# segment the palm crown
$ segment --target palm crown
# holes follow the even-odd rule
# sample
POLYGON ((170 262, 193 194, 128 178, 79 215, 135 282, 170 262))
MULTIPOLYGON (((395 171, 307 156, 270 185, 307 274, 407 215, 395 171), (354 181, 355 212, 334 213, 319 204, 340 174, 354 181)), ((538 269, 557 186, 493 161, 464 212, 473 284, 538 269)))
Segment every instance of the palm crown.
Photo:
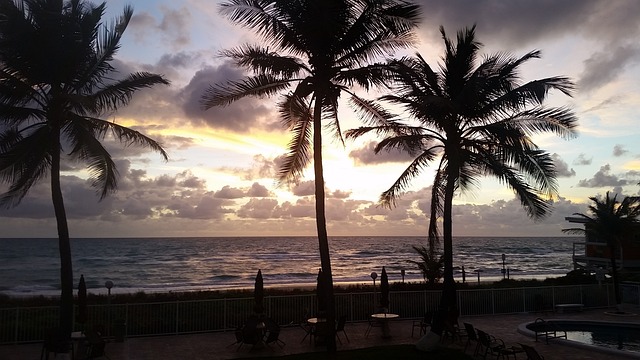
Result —
POLYGON ((385 65, 371 61, 394 50, 407 46, 413 39, 411 31, 416 24, 418 13, 417 6, 394 0, 362 1, 358 0, 342 1, 333 0, 321 1, 297 0, 280 1, 266 0, 234 0, 222 5, 221 12, 239 24, 253 29, 266 40, 267 47, 246 45, 222 52, 241 66, 252 70, 255 74, 243 80, 210 87, 203 97, 202 104, 207 109, 213 106, 226 105, 245 96, 266 96, 278 94, 295 85, 293 91, 286 93, 278 105, 280 115, 284 125, 293 131, 293 139, 289 144, 287 157, 281 169, 280 179, 284 181, 297 179, 311 159, 312 122, 326 119, 335 136, 342 137, 338 120, 338 99, 342 91, 349 93, 355 102, 361 101, 349 88, 356 84, 367 90, 372 86, 383 84, 387 78, 382 70, 385 65), (310 109, 310 103, 315 103, 320 115, 316 118, 310 109))
POLYGON ((52 0, 23 1, 26 7, 15 4, 11 1, 2 1, 0 28, 0 124, 4 125, 0 134, 0 179, 10 184, 9 190, 0 199, 0 203, 9 206, 17 205, 35 183, 47 175, 53 158, 61 151, 67 151, 71 159, 86 161, 95 186, 103 197, 117 187, 117 170, 109 154, 100 142, 109 132, 127 145, 142 145, 159 152, 166 160, 167 154, 157 142, 136 131, 98 117, 127 104, 135 91, 158 84, 169 84, 162 76, 143 72, 133 73, 120 80, 112 80, 115 70, 110 63, 119 47, 119 41, 132 15, 132 10, 129 6, 110 28, 102 26, 101 19, 105 10, 105 3, 94 7, 77 0, 67 2, 52 0))

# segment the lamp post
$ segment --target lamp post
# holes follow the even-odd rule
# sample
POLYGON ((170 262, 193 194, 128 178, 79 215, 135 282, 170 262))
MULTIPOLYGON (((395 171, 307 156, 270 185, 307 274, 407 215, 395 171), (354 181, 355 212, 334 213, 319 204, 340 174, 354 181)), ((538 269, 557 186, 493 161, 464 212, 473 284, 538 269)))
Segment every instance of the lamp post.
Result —
POLYGON ((107 330, 109 335, 111 335, 111 289, 114 285, 113 281, 107 280, 105 283, 105 287, 106 287, 108 291, 107 298, 107 309, 108 307, 107 316, 107 330))
POLYGON ((403 283, 404 285, 405 279, 405 269, 401 269, 402 284, 403 283))
POLYGON ((506 256, 503 252, 502 257, 502 269, 503 279, 507 278, 506 277, 506 271, 505 262, 506 256))
POLYGON ((373 280, 373 285, 374 297, 373 306, 374 304, 374 309, 375 311, 376 295, 376 289, 375 284, 377 276, 377 274, 374 270, 374 272, 371 272, 370 276, 373 280))

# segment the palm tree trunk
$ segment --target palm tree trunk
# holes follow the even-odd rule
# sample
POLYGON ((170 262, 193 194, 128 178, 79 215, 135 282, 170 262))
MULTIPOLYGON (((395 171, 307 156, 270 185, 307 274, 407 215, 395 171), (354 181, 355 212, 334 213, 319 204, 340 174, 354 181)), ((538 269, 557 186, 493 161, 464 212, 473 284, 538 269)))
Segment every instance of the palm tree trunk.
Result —
POLYGON ((322 128, 321 124, 322 114, 322 96, 317 96, 314 108, 314 132, 313 136, 314 160, 315 189, 316 211, 316 222, 322 271, 327 282, 325 291, 327 308, 327 323, 328 333, 326 342, 329 353, 335 353, 337 350, 335 338, 335 312, 333 283, 326 223, 325 208, 325 199, 323 169, 322 158, 322 128))
POLYGON ((616 255, 615 251, 616 249, 615 244, 611 241, 609 245, 610 256, 610 260, 612 269, 612 276, 614 287, 614 294, 616 303, 616 307, 617 311, 621 311, 621 306, 622 302, 621 297, 619 286, 618 272, 617 270, 616 255))
POLYGON ((445 327, 450 315, 457 311, 456 296, 456 288, 453 273, 452 221, 452 203, 455 190, 455 184, 456 174, 451 174, 451 170, 455 168, 450 160, 448 168, 449 174, 447 174, 443 212, 443 255, 444 261, 443 288, 437 315, 432 331, 438 335, 442 336, 445 327))
POLYGON ((51 178, 51 182, 52 200, 57 223, 59 242, 61 291, 60 306, 60 316, 59 323, 61 335, 69 339, 72 331, 73 321, 73 281, 72 260, 70 244, 70 238, 60 181, 60 157, 59 130, 52 132, 54 148, 52 151, 51 178))

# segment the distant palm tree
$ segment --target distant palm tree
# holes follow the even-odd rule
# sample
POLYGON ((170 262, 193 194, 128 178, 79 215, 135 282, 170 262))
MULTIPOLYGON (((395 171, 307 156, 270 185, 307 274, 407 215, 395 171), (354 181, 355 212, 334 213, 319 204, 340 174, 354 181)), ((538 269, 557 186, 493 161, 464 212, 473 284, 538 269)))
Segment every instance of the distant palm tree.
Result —
MULTIPOLYGON (((203 95, 202 102, 205 109, 230 103, 246 96, 272 96, 286 91, 278 105, 282 122, 293 132, 293 140, 289 143, 288 152, 279 174, 280 182, 297 181, 313 156, 316 206, 316 221, 322 270, 328 281, 327 301, 329 329, 333 329, 335 320, 331 268, 325 214, 325 199, 322 156, 322 121, 327 120, 326 126, 342 141, 341 128, 338 119, 338 99, 343 92, 348 93, 352 102, 364 102, 349 89, 355 85, 367 89, 384 83, 388 78, 383 64, 372 62, 377 58, 409 45, 413 38, 411 30, 417 25, 418 7, 399 0, 233 0, 221 4, 221 12, 235 22, 256 32, 266 40, 263 46, 245 45, 222 53, 241 66, 253 71, 254 75, 242 80, 213 86, 203 95)), ((327 336, 329 352, 335 350, 334 336, 327 336)))
MULTIPOLYGON (((540 56, 539 51, 533 51, 520 58, 512 58, 504 54, 489 55, 478 63, 478 52, 481 45, 475 38, 475 26, 459 31, 455 45, 446 35, 444 29, 440 28, 445 45, 445 54, 438 72, 434 71, 418 53, 415 57, 405 57, 393 63, 395 85, 392 94, 381 97, 382 101, 401 107, 408 113, 411 123, 402 122, 400 117, 384 110, 380 104, 371 102, 361 107, 363 117, 369 120, 372 126, 349 130, 346 137, 357 137, 373 132, 386 137, 376 146, 375 151, 400 149, 417 156, 390 188, 381 195, 381 203, 391 207, 413 179, 433 162, 437 164, 432 191, 429 236, 430 245, 439 241, 437 221, 441 216, 443 229, 444 283, 439 318, 444 319, 445 314, 456 309, 455 283, 453 278, 452 217, 452 203, 456 190, 468 190, 477 184, 479 176, 492 175, 514 190, 530 217, 541 218, 550 210, 550 203, 544 200, 556 194, 555 168, 551 156, 536 146, 530 136, 537 133, 552 132, 566 138, 575 136, 576 116, 567 108, 546 108, 541 105, 552 88, 569 95, 574 85, 566 77, 552 77, 520 84, 517 69, 526 61, 540 56)), ((441 335, 442 327, 434 326, 433 331, 441 335)))
POLYGON ((109 27, 102 26, 101 20, 105 10, 105 3, 97 6, 78 0, 27 0, 19 2, 0 0, 0 181, 9 185, 8 191, 0 196, 0 205, 7 207, 17 206, 34 184, 49 176, 58 231, 61 266, 61 300, 60 325, 63 336, 70 336, 73 316, 73 277, 69 233, 60 180, 62 151, 72 160, 86 162, 93 182, 102 199, 117 188, 117 169, 110 155, 100 142, 109 133, 127 145, 142 145, 159 152, 167 160, 167 154, 158 143, 136 131, 99 118, 127 104, 136 90, 168 82, 162 76, 143 72, 131 74, 122 80, 112 80, 114 69, 110 64, 119 46, 119 41, 132 15, 132 8, 126 7, 122 15, 109 27))
POLYGON ((613 280, 616 303, 619 311, 622 301, 619 286, 619 279, 616 261, 616 255, 619 251, 623 239, 632 237, 634 232, 640 224, 640 197, 625 197, 621 202, 617 201, 617 194, 611 197, 608 191, 605 198, 595 197, 588 198, 594 203, 588 207, 590 215, 575 212, 575 215, 584 220, 584 228, 578 228, 563 229, 562 232, 573 234, 585 234, 590 235, 597 239, 605 241, 609 249, 611 268, 611 273, 613 280))
POLYGON ((443 274, 442 270, 444 262, 443 256, 433 248, 428 249, 423 246, 419 247, 413 246, 414 251, 416 251, 420 257, 420 261, 408 260, 412 264, 416 265, 421 272, 427 284, 433 285, 439 282, 443 274))

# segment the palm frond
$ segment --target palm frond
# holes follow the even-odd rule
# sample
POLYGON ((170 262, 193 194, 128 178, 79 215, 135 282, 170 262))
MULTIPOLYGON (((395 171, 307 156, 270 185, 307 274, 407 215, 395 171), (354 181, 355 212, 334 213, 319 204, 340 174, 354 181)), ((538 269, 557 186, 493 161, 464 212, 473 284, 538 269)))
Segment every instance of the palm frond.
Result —
POLYGON ((258 46, 245 45, 240 47, 221 51, 221 55, 232 59, 238 66, 250 69, 258 74, 268 74, 275 77, 286 78, 298 77, 304 72, 310 73, 311 71, 301 59, 291 56, 282 56, 274 52, 271 52, 266 48, 258 46))
POLYGON ((279 104, 279 110, 281 117, 288 128, 293 134, 292 140, 288 143, 288 149, 283 162, 280 167, 278 177, 280 183, 293 182, 297 181, 310 161, 312 151, 313 117, 307 103, 301 98, 290 94, 285 97, 284 101, 279 104))
POLYGON ((422 169, 426 168, 431 161, 433 155, 429 152, 423 152, 417 156, 407 168, 403 172, 390 188, 383 192, 380 197, 379 202, 382 206, 390 208, 395 207, 396 201, 402 193, 410 184, 413 179, 419 175, 422 169))
POLYGON ((276 94, 281 91, 287 89, 290 85, 291 80, 263 74, 244 79, 240 81, 230 81, 223 85, 212 85, 206 90, 201 99, 201 105, 205 110, 215 106, 222 106, 227 105, 244 97, 249 96, 268 96, 276 94))
POLYGON ((3 145, 0 154, 0 182, 9 184, 9 190, 0 195, 0 206, 8 208, 17 206, 26 195, 34 184, 46 177, 51 164, 50 141, 51 136, 49 127, 45 126, 39 126, 32 131, 28 136, 22 137, 12 129, 0 135, 3 145))
POLYGON ((86 96, 73 96, 75 103, 75 109, 79 114, 83 114, 87 110, 94 114, 100 114, 106 111, 110 111, 117 110, 120 106, 124 106, 128 104, 132 98, 133 94, 139 90, 152 87, 159 84, 169 85, 169 81, 159 75, 146 72, 139 72, 131 74, 124 79, 120 80, 101 89, 92 95, 86 96))

